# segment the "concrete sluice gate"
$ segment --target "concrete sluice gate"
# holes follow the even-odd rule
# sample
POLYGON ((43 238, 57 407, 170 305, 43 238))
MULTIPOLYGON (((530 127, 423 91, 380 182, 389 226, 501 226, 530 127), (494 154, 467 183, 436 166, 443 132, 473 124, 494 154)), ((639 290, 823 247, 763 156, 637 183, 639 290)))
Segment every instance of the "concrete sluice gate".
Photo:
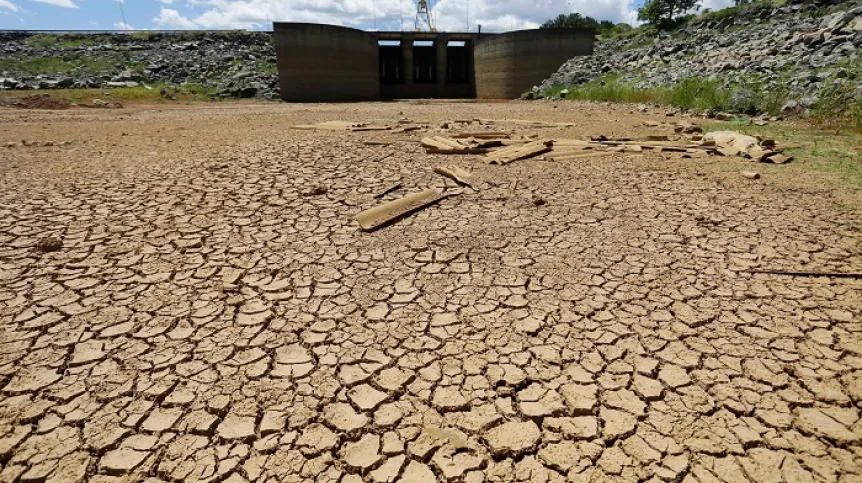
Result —
POLYGON ((357 101, 404 98, 462 98, 507 99, 515 98, 544 80, 571 57, 593 54, 595 32, 591 29, 537 29, 495 34, 408 32, 371 32, 331 25, 296 23, 274 23, 274 38, 282 100, 297 102, 324 102, 357 101))

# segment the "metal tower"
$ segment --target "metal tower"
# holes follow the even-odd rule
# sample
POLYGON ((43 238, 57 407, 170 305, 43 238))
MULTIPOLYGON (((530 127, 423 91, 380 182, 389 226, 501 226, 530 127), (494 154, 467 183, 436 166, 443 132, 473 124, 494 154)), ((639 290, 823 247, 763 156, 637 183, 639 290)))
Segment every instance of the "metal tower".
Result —
POLYGON ((419 32, 423 31, 424 26, 425 31, 436 32, 436 28, 430 8, 428 6, 428 0, 418 0, 417 5, 417 10, 415 22, 415 31, 419 32))

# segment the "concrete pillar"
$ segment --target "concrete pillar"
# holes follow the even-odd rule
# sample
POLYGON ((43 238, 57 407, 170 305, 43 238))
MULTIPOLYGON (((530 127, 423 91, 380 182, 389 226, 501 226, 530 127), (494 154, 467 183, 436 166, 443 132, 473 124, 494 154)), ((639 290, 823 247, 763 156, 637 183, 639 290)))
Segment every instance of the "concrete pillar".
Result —
POLYGON ((468 82, 471 87, 471 97, 476 97, 476 86, 475 69, 474 48, 475 44, 474 40, 466 40, 465 43, 465 48, 467 48, 468 58, 468 82))
POLYGON ((414 79, 413 50, 413 45, 414 35, 404 34, 401 39, 402 64, 404 84, 409 85, 414 84, 414 79))
POLYGON ((447 69, 448 63, 447 59, 449 35, 438 34, 435 40, 436 70, 436 78, 438 89, 442 89, 447 83, 448 73, 447 69))

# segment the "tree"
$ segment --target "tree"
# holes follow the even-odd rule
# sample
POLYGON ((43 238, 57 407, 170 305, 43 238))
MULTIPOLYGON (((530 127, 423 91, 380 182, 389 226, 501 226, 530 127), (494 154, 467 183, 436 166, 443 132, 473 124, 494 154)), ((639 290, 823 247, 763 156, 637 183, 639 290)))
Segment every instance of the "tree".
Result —
POLYGON ((540 26, 543 28, 595 28, 599 34, 614 31, 623 31, 633 28, 629 25, 624 23, 616 24, 608 20, 604 20, 600 22, 593 18, 588 16, 582 16, 580 13, 574 12, 567 15, 562 13, 557 17, 547 21, 540 26))
POLYGON ((646 4, 638 11, 638 16, 639 20, 643 20, 662 28, 672 26, 677 18, 689 11, 697 8, 700 4, 700 0, 648 0, 646 4))
POLYGON ((594 19, 590 17, 584 17, 579 13, 575 12, 567 15, 561 14, 554 19, 546 21, 541 27, 544 28, 577 28, 590 27, 594 28, 598 26, 598 22, 594 19))

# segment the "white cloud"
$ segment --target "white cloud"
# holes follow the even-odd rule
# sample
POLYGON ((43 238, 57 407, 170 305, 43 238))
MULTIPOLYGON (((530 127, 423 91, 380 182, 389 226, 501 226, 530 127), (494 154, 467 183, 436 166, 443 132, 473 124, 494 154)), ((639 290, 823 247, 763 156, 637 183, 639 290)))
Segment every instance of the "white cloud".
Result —
POLYGON ((730 7, 734 5, 734 0, 703 0, 701 7, 703 9, 709 9, 713 11, 719 10, 730 7))
POLYGON ((176 10, 162 7, 159 16, 153 19, 156 24, 165 27, 181 29, 192 29, 197 28, 196 23, 183 16, 176 10))
POLYGON ((70 0, 33 0, 33 1, 52 5, 65 8, 79 8, 76 4, 70 0))
POLYGON ((14 4, 7 0, 0 0, 0 9, 6 9, 11 11, 12 12, 18 12, 19 8, 14 4))
POLYGON ((122 22, 114 22, 114 27, 119 30, 136 30, 134 27, 126 23, 122 22))
MULTIPOLYGON (((252 29, 269 28, 271 21, 324 23, 385 30, 414 29, 415 4, 412 0, 191 0, 185 0, 191 5, 203 5, 207 7, 204 12, 192 20, 202 28, 239 28, 252 29)), ((503 31, 538 27, 543 22, 560 14, 575 11, 598 19, 632 23, 636 21, 637 14, 634 0, 536 0, 532 2, 513 0, 440 0, 434 4, 432 12, 441 31, 475 31, 478 24, 482 24, 484 31, 503 31)))
POLYGON ((169 5, 170 5, 174 3, 174 0, 159 0, 162 4, 169 5))

